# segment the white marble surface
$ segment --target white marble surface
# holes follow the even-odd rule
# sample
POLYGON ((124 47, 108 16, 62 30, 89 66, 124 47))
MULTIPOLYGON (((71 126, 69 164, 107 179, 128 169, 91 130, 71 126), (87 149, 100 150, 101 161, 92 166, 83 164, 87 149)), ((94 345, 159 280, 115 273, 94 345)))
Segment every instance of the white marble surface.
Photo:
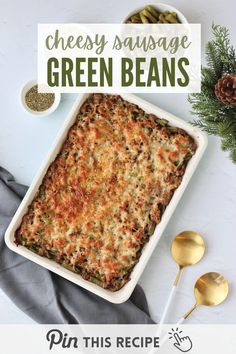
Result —
MULTIPOLYGON (((60 107, 52 116, 44 118, 33 118, 23 111, 19 103, 19 92, 21 87, 27 80, 36 77, 37 63, 37 23, 58 22, 119 22, 132 9, 143 4, 143 0, 126 1, 102 0, 43 0, 39 1, 21 0, 8 1, 0 0, 0 100, 1 104, 0 147, 0 164, 11 171, 21 183, 30 184, 75 98, 75 95, 64 95, 60 107)), ((209 271, 219 271, 230 281, 230 293, 226 302, 215 308, 199 308, 187 322, 192 323, 236 323, 236 217, 235 213, 236 195, 236 166, 229 161, 227 154, 220 151, 220 141, 216 138, 210 138, 207 151, 187 189, 140 281, 146 292, 152 316, 155 320, 159 318, 176 273, 177 267, 172 260, 169 252, 171 239, 177 232, 187 229, 197 230, 204 235, 207 245, 207 251, 203 260, 197 265, 185 270, 169 316, 169 322, 174 322, 194 303, 193 286, 198 276, 209 271)), ((202 50, 209 35, 212 21, 226 26, 230 29, 233 43, 236 44, 235 12, 235 0, 227 0, 221 2, 212 0, 204 1, 177 0, 168 2, 181 10, 192 23, 202 23, 202 50)), ((188 102, 184 94, 148 94, 141 94, 142 97, 187 120, 192 119, 188 102)), ((4 294, 0 291, 0 323, 32 323, 31 319, 18 310, 4 294)))

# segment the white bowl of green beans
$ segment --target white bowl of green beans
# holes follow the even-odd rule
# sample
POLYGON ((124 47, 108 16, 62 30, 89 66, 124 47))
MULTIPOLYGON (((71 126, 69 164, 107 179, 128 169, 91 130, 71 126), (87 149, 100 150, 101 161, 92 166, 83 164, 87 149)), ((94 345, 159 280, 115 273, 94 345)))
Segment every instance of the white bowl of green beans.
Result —
POLYGON ((130 24, 165 24, 163 23, 170 24, 176 24, 180 23, 183 24, 188 22, 184 15, 178 10, 172 6, 167 4, 161 3, 156 3, 147 5, 149 4, 137 8, 128 14, 123 21, 123 23, 130 24))

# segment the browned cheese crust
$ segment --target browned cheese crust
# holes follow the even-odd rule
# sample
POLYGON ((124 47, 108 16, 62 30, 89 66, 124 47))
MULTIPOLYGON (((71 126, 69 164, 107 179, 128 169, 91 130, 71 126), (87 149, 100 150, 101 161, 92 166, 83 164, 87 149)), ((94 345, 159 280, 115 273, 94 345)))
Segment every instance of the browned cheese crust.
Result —
POLYGON ((15 235, 15 242, 26 247, 40 255, 52 259, 75 272, 81 274, 84 279, 94 282, 111 291, 117 291, 127 282, 134 266, 138 261, 143 246, 152 234, 172 196, 176 188, 180 185, 187 163, 196 150, 196 143, 184 130, 169 126, 167 121, 145 112, 136 105, 126 101, 116 95, 93 94, 87 99, 79 111, 76 121, 71 128, 59 154, 49 168, 36 196, 15 235))

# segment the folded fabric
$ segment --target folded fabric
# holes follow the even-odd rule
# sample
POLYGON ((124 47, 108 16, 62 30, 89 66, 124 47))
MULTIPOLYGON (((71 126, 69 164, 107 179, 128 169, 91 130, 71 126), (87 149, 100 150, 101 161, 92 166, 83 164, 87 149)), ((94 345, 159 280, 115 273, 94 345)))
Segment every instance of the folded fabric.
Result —
POLYGON ((18 255, 8 249, 4 241, 4 233, 23 197, 27 190, 26 187, 15 182, 13 176, 4 169, 0 167, 0 287, 15 304, 24 312, 38 323, 47 324, 75 324, 79 323, 88 324, 153 324, 154 322, 150 317, 147 303, 145 295, 141 287, 137 286, 129 300, 124 303, 116 305, 110 303, 53 273, 18 255))

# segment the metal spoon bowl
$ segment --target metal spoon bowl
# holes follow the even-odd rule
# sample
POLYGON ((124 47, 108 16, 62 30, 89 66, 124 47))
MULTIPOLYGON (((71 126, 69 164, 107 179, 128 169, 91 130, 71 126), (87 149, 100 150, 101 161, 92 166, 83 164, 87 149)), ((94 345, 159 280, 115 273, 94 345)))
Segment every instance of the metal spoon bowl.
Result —
POLYGON ((220 304, 227 298, 229 290, 229 286, 228 282, 221 274, 214 272, 210 272, 203 275, 199 278, 195 284, 194 291, 196 302, 194 306, 184 315, 184 319, 188 318, 191 313, 195 310, 197 306, 201 305, 210 306, 215 306, 220 304))
POLYGON ((171 251, 172 256, 175 261, 179 266, 179 271, 176 278, 174 285, 176 286, 178 283, 182 269, 187 266, 193 265, 199 262, 202 258, 204 254, 205 250, 205 245, 204 241, 202 237, 199 233, 192 231, 185 231, 178 234, 172 242, 171 251))

